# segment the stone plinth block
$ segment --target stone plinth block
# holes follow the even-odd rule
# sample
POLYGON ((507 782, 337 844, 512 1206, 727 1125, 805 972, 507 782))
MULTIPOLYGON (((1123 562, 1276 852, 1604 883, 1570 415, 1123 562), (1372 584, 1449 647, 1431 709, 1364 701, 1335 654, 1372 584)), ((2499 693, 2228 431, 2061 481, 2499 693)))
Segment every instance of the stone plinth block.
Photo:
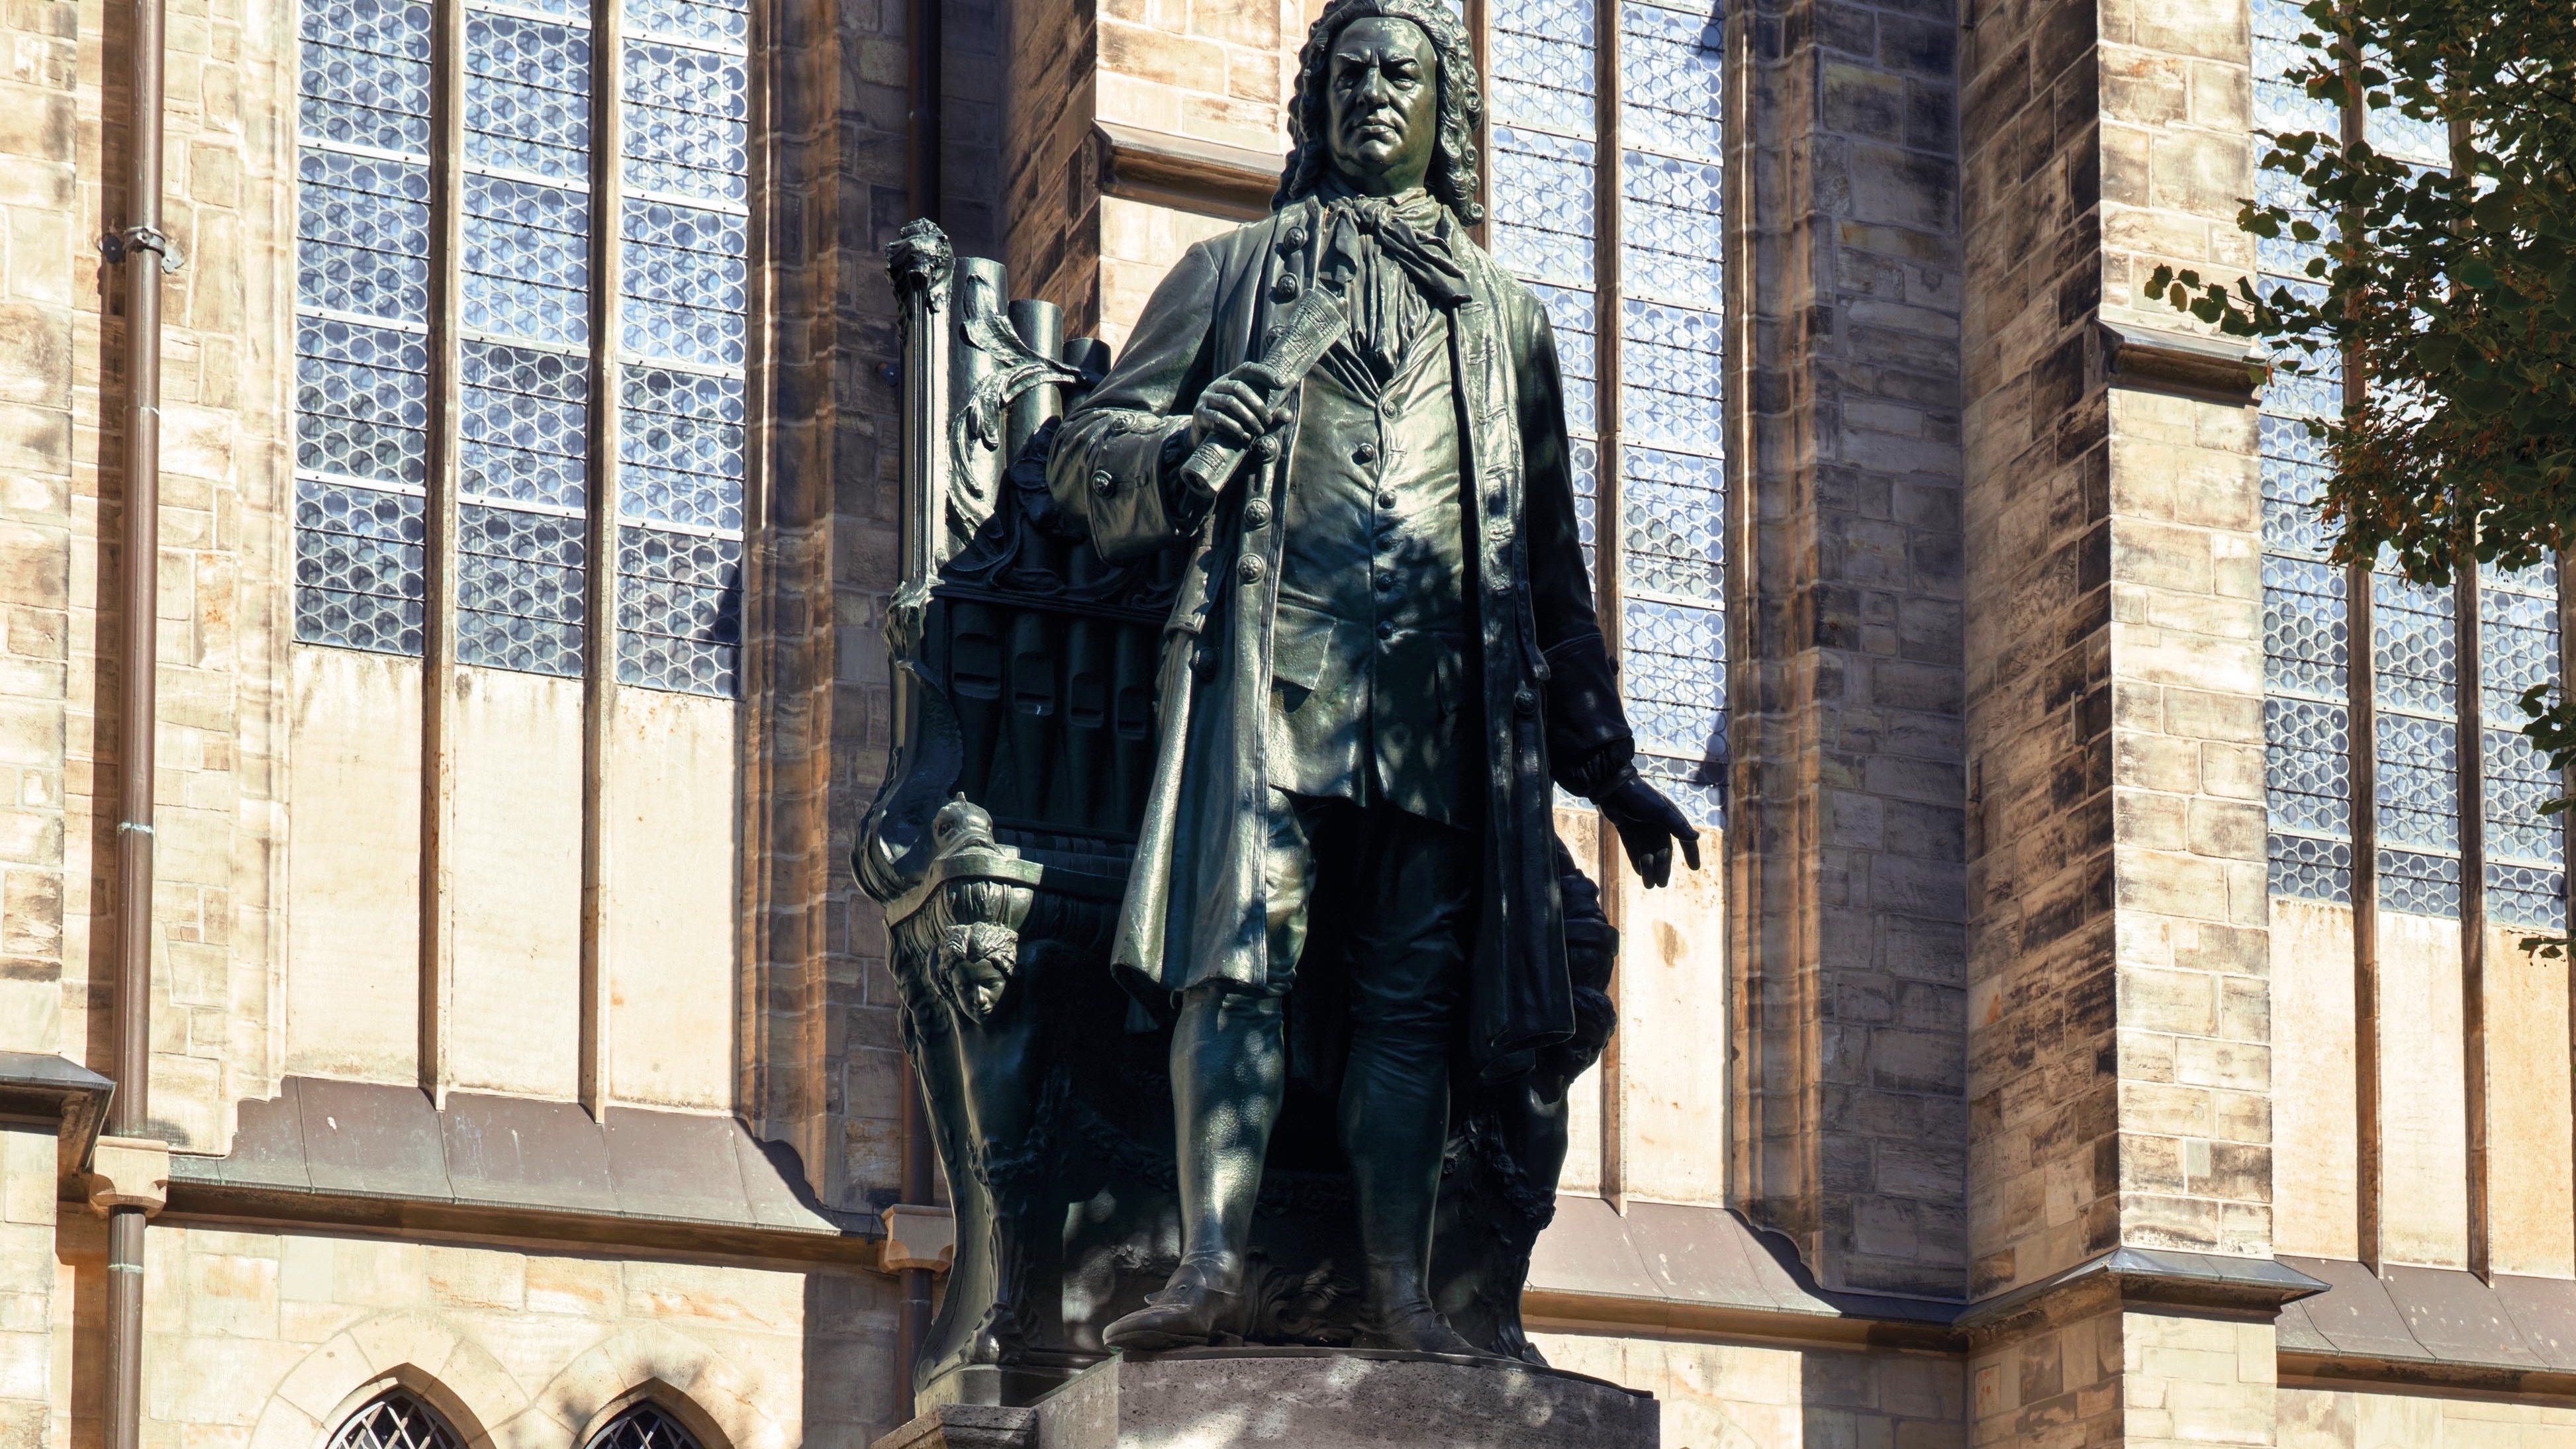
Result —
POLYGON ((1506 1361, 1414 1353, 1243 1347, 1117 1358, 1095 1365, 1025 1410, 941 1406, 877 1442, 876 1449, 1233 1449, 1237 1446, 1276 1445, 1308 1449, 1660 1449, 1660 1406, 1652 1395, 1588 1377, 1506 1361))

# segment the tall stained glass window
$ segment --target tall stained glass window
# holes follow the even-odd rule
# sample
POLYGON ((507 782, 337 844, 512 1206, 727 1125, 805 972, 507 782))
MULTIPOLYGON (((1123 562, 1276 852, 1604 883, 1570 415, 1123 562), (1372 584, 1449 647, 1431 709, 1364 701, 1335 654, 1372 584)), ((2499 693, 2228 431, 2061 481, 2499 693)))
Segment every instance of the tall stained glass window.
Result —
POLYGON ((444 53, 428 4, 397 0, 308 0, 302 11, 297 398, 297 638, 311 642, 410 655, 423 653, 433 544, 455 561, 455 657, 463 663, 577 678, 597 640, 592 569, 612 565, 616 678, 631 684, 723 696, 736 692, 745 483, 748 272, 748 12, 734 0, 465 0, 454 53, 444 53), (462 122, 450 147, 432 137, 431 93, 445 76, 462 122), (453 488, 453 534, 435 539, 441 489, 453 488), (456 379, 452 410, 431 385, 444 366, 456 379))
MULTIPOLYGON (((2304 423, 2340 412, 2346 380, 2331 358, 2315 377, 2278 379, 2266 390, 2260 419, 2271 891, 2280 896, 2348 903, 2354 901, 2356 813, 2364 810, 2376 842, 2371 857, 2379 910, 2462 919, 2472 855, 2480 855, 2485 918, 2502 925, 2558 929, 2565 916, 2563 826, 2537 809, 2558 790, 2520 730, 2520 692, 2558 677, 2559 648, 2557 571, 2549 566, 2509 573, 2485 567, 2474 582, 2428 589, 2383 565, 2367 570, 2368 648, 2355 649, 2353 573, 2326 561, 2330 540, 2316 511, 2329 463, 2304 423), (2368 801, 2356 800, 2355 747, 2367 743, 2375 784, 2368 801), (2368 742, 2355 740, 2356 707, 2366 702, 2373 722, 2368 742), (2481 811, 2482 841, 2461 829, 2467 811, 2481 811), (2465 799, 2473 761, 2483 799, 2465 799)), ((2344 119, 2337 104, 2311 98, 2283 78, 2304 59, 2298 37, 2313 29, 2293 0, 2255 0, 2252 14, 2258 128, 2340 134, 2344 119)), ((2372 145, 2422 167, 2447 165, 2447 140, 2437 129, 2376 109, 2364 119, 2372 145)), ((2285 237, 2257 241, 2262 286, 2322 293, 2304 269, 2322 246, 2285 237)), ((2265 200, 2289 205, 2331 236, 2335 221, 2285 178, 2266 170, 2258 179, 2265 200)))
POLYGON ((1586 559, 1603 586, 1604 617, 1615 622, 1628 713, 1639 738, 1639 767, 1703 825, 1721 825, 1725 735, 1721 18, 1712 6, 1623 0, 1492 0, 1489 41, 1493 254, 1548 307, 1563 367, 1586 559), (1601 43, 1615 45, 1616 107, 1600 104, 1601 43), (1601 235, 1603 214, 1617 218, 1616 235, 1601 235), (1604 18, 1616 15, 1615 35, 1603 35, 1604 18))

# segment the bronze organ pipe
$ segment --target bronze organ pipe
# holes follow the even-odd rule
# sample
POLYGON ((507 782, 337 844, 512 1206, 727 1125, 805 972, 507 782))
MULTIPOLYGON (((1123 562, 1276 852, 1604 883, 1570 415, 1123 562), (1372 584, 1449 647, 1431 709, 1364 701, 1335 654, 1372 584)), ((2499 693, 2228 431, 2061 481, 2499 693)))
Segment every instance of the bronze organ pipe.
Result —
MULTIPOLYGON (((907 16, 911 53, 907 170, 911 215, 937 222, 942 218, 942 0, 909 0, 907 16)), ((901 1272, 902 1302, 898 1317, 894 1383, 895 1419, 899 1424, 913 1417, 912 1375, 919 1348, 926 1341, 931 1322, 931 1274, 922 1268, 901 1272)), ((920 1206, 931 1201, 935 1163, 918 1081, 907 1063, 899 1123, 900 1201, 920 1206)), ((936 512, 929 523, 934 530, 940 525, 936 512)), ((937 318, 939 326, 950 325, 945 315, 937 318)))

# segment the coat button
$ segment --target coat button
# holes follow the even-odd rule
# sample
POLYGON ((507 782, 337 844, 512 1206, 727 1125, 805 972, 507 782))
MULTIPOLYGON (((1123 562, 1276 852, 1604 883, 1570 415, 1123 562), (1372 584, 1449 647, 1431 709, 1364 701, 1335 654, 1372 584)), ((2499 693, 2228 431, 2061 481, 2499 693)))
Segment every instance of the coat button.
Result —
POLYGON ((1264 561, 1258 555, 1245 554, 1238 561, 1238 575, 1242 582, 1248 585, 1258 583, 1263 577, 1265 570, 1264 561))
POLYGON ((1266 525, 1271 515, 1270 505, 1265 500, 1255 499, 1246 504, 1243 515, 1244 523, 1247 528, 1257 529, 1266 525))
POLYGON ((1363 467, 1372 465, 1377 460, 1378 451, 1373 443, 1363 441, 1354 448, 1351 456, 1355 463, 1363 467))
POLYGON ((1275 245, 1277 250, 1283 254, 1293 252, 1304 247, 1308 239, 1308 234, 1303 226, 1292 225, 1279 234, 1275 245))
POLYGON ((1390 640, 1395 632, 1395 625, 1390 621, 1380 621, 1376 627, 1377 636, 1381 641, 1390 640))
POLYGON ((1113 497, 1116 491, 1116 479, 1112 473, 1105 469, 1093 471, 1090 482, 1095 492, 1103 498, 1113 497))
POLYGON ((1280 445, 1275 435, 1265 434, 1252 441, 1252 452, 1258 461, 1265 464, 1275 461, 1279 453, 1280 445))
POLYGON ((1513 586, 1509 576, 1499 572, 1489 577, 1488 584, 1489 591, 1497 595, 1508 594, 1513 586))
POLYGON ((1534 691, 1524 685, 1514 694, 1514 706, 1517 712, 1524 715, 1534 713, 1537 703, 1537 697, 1534 691))
POLYGON ((1272 296, 1275 301, 1285 303, 1294 301, 1300 289, 1297 277, 1292 274, 1282 274, 1275 281, 1272 290, 1272 296))

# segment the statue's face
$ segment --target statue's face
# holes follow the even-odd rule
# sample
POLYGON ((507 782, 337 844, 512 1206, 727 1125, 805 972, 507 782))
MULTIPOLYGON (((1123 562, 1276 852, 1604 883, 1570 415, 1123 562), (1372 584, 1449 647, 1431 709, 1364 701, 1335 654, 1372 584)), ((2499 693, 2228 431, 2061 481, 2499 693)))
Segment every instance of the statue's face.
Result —
POLYGON ((1428 35, 1410 20, 1368 16, 1346 25, 1334 40, 1327 73, 1328 147, 1337 170, 1354 189, 1368 195, 1391 195, 1423 184, 1436 146, 1438 126, 1437 53, 1428 35))

